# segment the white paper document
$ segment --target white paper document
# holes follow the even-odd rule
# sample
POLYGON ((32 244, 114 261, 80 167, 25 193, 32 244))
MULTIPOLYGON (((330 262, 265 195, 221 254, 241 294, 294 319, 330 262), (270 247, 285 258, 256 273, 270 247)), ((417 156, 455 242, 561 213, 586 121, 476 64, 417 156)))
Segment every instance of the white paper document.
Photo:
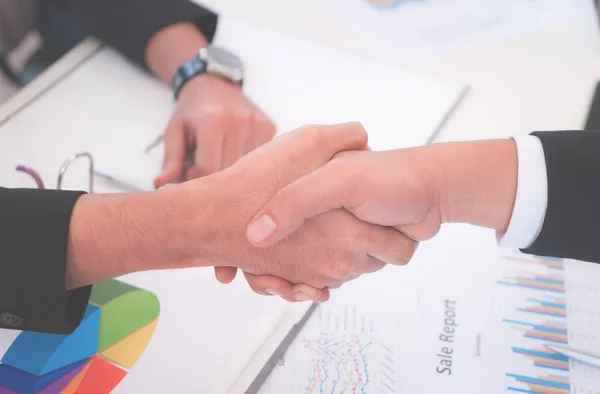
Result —
MULTIPOLYGON (((291 327, 294 316, 300 317, 309 304, 290 304, 276 298, 261 297, 251 292, 241 275, 233 284, 226 286, 217 283, 211 268, 133 274, 119 280, 136 287, 132 294, 158 301, 159 312, 153 303, 147 312, 112 292, 116 304, 124 308, 123 316, 139 316, 138 322, 125 323, 117 336, 108 337, 104 329, 98 330, 96 308, 106 311, 103 305, 92 305, 74 345, 50 349, 61 357, 49 370, 58 366, 71 367, 67 374, 91 376, 103 368, 112 372, 103 374, 103 383, 119 382, 113 393, 186 393, 241 394, 269 356, 268 350, 278 346, 285 332, 281 330, 283 320, 291 327), (109 347, 96 349, 90 340, 99 337, 109 347), (68 364, 85 356, 94 360, 80 365, 68 364), (134 364, 129 358, 134 353, 140 356, 134 364)), ((408 72, 284 37, 244 24, 224 20, 220 24, 216 42, 239 54, 247 64, 248 71, 244 90, 275 122, 280 134, 306 123, 331 123, 355 120, 363 122, 369 131, 372 149, 385 149, 424 144, 432 137, 459 100, 464 89, 463 85, 408 72)), ((162 164, 162 145, 147 156, 145 147, 164 130, 172 110, 167 88, 151 76, 141 72, 112 50, 104 47, 21 108, 7 115, 0 127, 0 181, 5 187, 34 187, 32 178, 14 169, 20 164, 38 170, 47 188, 55 188, 59 167, 74 153, 91 152, 97 169, 149 190, 162 164)), ((0 366, 0 385, 22 388, 23 381, 11 381, 19 372, 43 375, 45 380, 29 377, 33 384, 48 384, 52 376, 45 375, 46 370, 16 362, 32 351, 26 336, 16 339, 14 331, 0 331, 0 357, 10 348, 5 367, 0 366)), ((82 159, 69 168, 62 185, 67 189, 88 190, 87 162, 82 159)), ((122 192, 118 187, 96 179, 95 192, 122 192)), ((96 380, 84 378, 92 386, 96 380)))
POLYGON ((502 1, 486 0, 322 0, 321 4, 326 12, 345 24, 362 37, 366 38, 373 46, 390 58, 402 63, 406 63, 479 45, 492 43, 540 28, 556 22, 567 21, 574 17, 584 17, 590 23, 597 23, 593 1, 581 0, 506 0, 502 1))
POLYGON ((497 247, 494 232, 465 225, 452 225, 445 227, 437 237, 421 245, 413 261, 406 267, 388 267, 374 275, 362 277, 333 293, 331 302, 323 304, 292 346, 262 389, 262 394, 423 393, 453 393, 470 394, 515 392, 556 394, 600 392, 600 374, 597 369, 574 363, 545 349, 545 344, 567 344, 595 353, 600 352, 600 307, 599 300, 600 266, 592 263, 537 257, 497 247))

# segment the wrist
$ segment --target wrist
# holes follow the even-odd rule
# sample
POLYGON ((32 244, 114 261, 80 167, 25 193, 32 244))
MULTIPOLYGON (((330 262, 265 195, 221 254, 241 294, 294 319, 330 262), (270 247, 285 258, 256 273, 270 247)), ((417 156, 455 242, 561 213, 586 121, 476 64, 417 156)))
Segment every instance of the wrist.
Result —
POLYGON ((508 140, 495 140, 449 143, 431 146, 436 150, 434 157, 438 158, 435 162, 435 170, 438 187, 440 210, 443 222, 454 223, 467 223, 500 231, 504 231, 508 227, 512 214, 516 194, 518 169, 516 146, 513 141, 508 140))
POLYGON ((186 250, 191 246, 186 236, 190 234, 190 222, 185 220, 189 216, 185 202, 174 200, 176 191, 163 190, 154 192, 130 194, 84 195, 79 198, 73 210, 70 225, 67 258, 67 288, 79 287, 135 272, 155 269, 176 268, 183 266, 190 253, 186 250))
POLYGON ((216 258, 215 250, 227 249, 223 242, 223 234, 231 231, 225 218, 228 212, 232 211, 233 207, 221 204, 228 189, 226 184, 221 182, 221 178, 214 174, 160 190, 156 193, 160 199, 160 205, 173 207, 170 211, 166 213, 164 230, 171 241, 170 253, 171 259, 169 263, 159 262, 159 268, 180 268, 218 266, 222 263, 222 259, 216 258))
POLYGON ((242 88, 241 85, 234 83, 219 75, 204 72, 194 77, 182 86, 178 95, 179 99, 186 96, 186 92, 190 92, 192 95, 197 93, 204 94, 214 93, 216 89, 220 90, 225 88, 229 91, 233 89, 241 92, 242 88))
POLYGON ((193 57, 197 55, 200 49, 207 46, 208 42, 195 25, 191 23, 178 23, 159 30, 153 35, 146 46, 146 59, 150 70, 165 83, 170 85, 173 77, 181 65, 193 57))

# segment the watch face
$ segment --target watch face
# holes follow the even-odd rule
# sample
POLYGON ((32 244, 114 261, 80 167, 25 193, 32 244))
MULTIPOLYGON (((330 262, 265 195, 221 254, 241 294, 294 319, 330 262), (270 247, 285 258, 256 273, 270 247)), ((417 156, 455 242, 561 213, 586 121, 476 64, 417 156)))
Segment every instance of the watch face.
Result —
POLYGON ((235 69, 239 69, 243 68, 243 64, 241 60, 237 56, 230 52, 222 48, 212 46, 207 48, 208 58, 219 64, 228 68, 235 69))

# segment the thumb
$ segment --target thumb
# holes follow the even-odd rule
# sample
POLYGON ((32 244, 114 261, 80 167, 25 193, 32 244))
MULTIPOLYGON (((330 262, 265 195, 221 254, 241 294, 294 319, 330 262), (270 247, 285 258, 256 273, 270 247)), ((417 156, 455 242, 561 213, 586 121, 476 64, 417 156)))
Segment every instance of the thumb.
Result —
POLYGON ((186 146, 184 126, 180 121, 173 120, 170 124, 164 136, 165 149, 163 169, 159 175, 154 179, 154 186, 158 188, 168 183, 176 181, 181 175, 184 169, 186 153, 186 146))
POLYGON ((280 190, 276 194, 259 212, 250 222, 246 231, 247 240, 255 246, 263 247, 270 246, 294 233, 308 220, 322 213, 340 208, 356 206, 358 194, 353 192, 352 178, 347 176, 348 172, 340 171, 336 164, 332 162, 317 170, 289 184, 280 190))

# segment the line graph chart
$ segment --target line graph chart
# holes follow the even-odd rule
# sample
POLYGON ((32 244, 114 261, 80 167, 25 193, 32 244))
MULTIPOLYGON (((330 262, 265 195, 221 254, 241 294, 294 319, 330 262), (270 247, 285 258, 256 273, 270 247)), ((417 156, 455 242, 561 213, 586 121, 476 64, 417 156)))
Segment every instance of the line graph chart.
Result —
POLYGON ((307 340, 304 346, 315 355, 313 367, 309 380, 307 393, 340 392, 365 393, 369 384, 369 375, 367 350, 373 342, 361 343, 360 337, 352 337, 347 339, 339 340, 328 338, 323 338, 315 342, 307 340))
POLYGON ((343 314, 339 315, 327 310, 319 317, 319 326, 315 336, 308 336, 303 339, 303 346, 310 359, 311 369, 306 382, 306 394, 334 394, 341 393, 364 394, 372 392, 395 393, 394 387, 396 371, 394 367, 394 352, 389 346, 376 340, 375 335, 375 324, 359 311, 356 306, 349 305, 344 308, 343 314), (377 363, 377 373, 373 372, 371 366, 377 363))
MULTIPOLYGON (((372 315, 377 315, 377 311, 368 311, 355 303, 349 302, 343 305, 323 306, 317 310, 316 316, 308 325, 278 366, 278 373, 273 374, 261 393, 271 393, 270 386, 278 387, 278 380, 285 381, 290 388, 289 394, 397 394, 400 378, 397 363, 396 345, 389 335, 383 335, 377 331, 377 324, 381 319, 372 315)), ((387 326, 385 331, 389 332, 394 326, 387 326)))

